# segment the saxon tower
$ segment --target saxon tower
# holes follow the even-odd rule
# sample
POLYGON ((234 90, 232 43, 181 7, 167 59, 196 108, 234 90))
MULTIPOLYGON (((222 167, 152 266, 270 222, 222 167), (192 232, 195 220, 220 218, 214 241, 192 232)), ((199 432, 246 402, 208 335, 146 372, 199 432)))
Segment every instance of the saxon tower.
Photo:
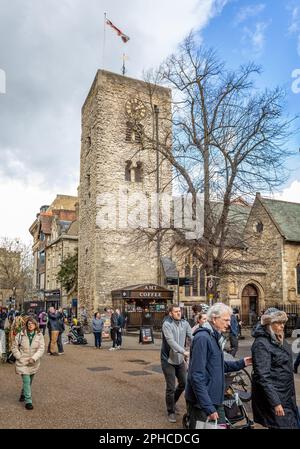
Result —
MULTIPOLYGON (((79 302, 92 311, 111 303, 111 290, 141 283, 157 283, 158 264, 157 249, 155 245, 150 245, 126 219, 134 200, 130 195, 139 193, 150 201, 141 213, 149 217, 149 228, 151 224, 151 199, 156 192, 157 178, 157 166, 156 129, 158 129, 158 141, 171 140, 171 93, 168 89, 99 69, 82 109, 82 127, 79 198, 79 270, 78 284, 79 302)), ((159 183, 164 192, 171 194, 172 184, 172 172, 170 164, 159 154, 159 183)))

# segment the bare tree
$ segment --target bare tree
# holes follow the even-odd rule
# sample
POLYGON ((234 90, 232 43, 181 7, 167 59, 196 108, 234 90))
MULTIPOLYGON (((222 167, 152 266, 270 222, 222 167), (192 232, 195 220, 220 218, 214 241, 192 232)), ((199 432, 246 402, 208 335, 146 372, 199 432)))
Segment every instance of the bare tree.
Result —
MULTIPOLYGON (((269 193, 280 186, 287 178, 284 161, 291 153, 287 150, 286 145, 295 119, 285 119, 284 114, 284 104, 285 92, 280 88, 257 90, 254 80, 261 74, 261 69, 252 63, 240 67, 234 71, 230 70, 218 58, 215 52, 198 46, 194 36, 190 34, 181 45, 177 53, 170 56, 161 66, 157 72, 148 76, 147 81, 163 84, 171 88, 173 93, 173 106, 171 124, 167 124, 165 133, 160 132, 159 150, 162 156, 172 164, 177 182, 183 192, 189 192, 193 197, 193 211, 195 207, 197 194, 202 193, 204 200, 204 230, 202 238, 186 241, 182 233, 178 233, 178 242, 186 246, 201 262, 208 275, 213 275, 217 281, 226 271, 227 267, 237 263, 237 251, 246 246, 241 229, 241 207, 234 220, 232 204, 238 198, 243 198, 251 202, 255 192, 269 193), (172 145, 170 131, 172 127, 172 145)), ((155 139, 145 134, 142 142, 143 148, 149 151, 155 147, 155 139)), ((160 116, 160 126, 167 122, 169 118, 160 116)), ((149 84, 149 102, 151 102, 153 87, 149 84)))
POLYGON ((2 238, 0 242, 0 288, 9 291, 11 296, 15 298, 16 304, 20 305, 26 296, 30 292, 32 285, 32 263, 31 248, 21 242, 17 239, 2 238))

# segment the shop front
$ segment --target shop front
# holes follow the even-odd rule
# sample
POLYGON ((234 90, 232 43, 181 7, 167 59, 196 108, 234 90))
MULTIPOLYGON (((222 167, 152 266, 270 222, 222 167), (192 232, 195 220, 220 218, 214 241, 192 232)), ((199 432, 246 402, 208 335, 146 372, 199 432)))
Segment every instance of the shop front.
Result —
POLYGON ((58 289, 56 290, 46 290, 44 294, 45 298, 46 307, 46 311, 48 311, 51 306, 55 307, 55 309, 58 309, 61 305, 61 297, 60 290, 58 289))
POLYGON ((112 298, 113 308, 119 308, 126 318, 126 324, 127 328, 138 328, 141 326, 153 326, 154 329, 161 329, 163 319, 167 315, 168 307, 173 301, 173 291, 158 285, 152 284, 144 284, 140 285, 137 285, 125 287, 111 292, 112 298))

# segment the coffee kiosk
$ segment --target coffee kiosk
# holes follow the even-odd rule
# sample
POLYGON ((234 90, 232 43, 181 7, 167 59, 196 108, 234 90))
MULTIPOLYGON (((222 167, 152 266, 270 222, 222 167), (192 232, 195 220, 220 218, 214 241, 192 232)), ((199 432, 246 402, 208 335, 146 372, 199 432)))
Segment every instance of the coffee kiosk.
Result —
POLYGON ((163 319, 168 314, 168 307, 173 301, 173 294, 174 292, 156 284, 140 284, 138 285, 128 286, 111 292, 112 298, 113 308, 119 308, 127 319, 127 328, 138 328, 141 326, 148 325, 153 326, 154 329, 161 329, 163 319))

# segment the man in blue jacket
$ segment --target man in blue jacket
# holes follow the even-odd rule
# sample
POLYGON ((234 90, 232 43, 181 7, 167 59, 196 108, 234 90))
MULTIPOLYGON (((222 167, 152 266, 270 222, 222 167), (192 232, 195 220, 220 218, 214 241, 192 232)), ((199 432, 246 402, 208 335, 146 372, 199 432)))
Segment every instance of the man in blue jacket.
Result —
POLYGON ((195 332, 191 350, 189 370, 185 394, 190 422, 190 428, 194 430, 197 421, 216 420, 220 423, 225 423, 225 417, 223 405, 225 386, 224 372, 228 372, 237 371, 247 366, 252 364, 252 357, 247 357, 237 361, 224 361, 223 349, 222 344, 223 339, 222 332, 224 332, 229 328, 232 311, 231 308, 221 303, 216 303, 207 311, 207 323, 195 332))

